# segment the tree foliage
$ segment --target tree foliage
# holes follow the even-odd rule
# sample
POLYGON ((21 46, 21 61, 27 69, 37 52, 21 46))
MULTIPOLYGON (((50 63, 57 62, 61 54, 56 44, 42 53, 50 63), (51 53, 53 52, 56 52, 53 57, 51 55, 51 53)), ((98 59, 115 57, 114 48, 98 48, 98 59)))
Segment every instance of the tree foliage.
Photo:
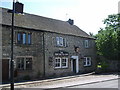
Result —
POLYGON ((96 43, 97 51, 98 55, 101 55, 108 59, 113 60, 115 60, 120 59, 120 55, 119 57, 120 53, 120 14, 112 14, 114 15, 109 15, 107 19, 104 20, 104 24, 106 24, 106 27, 104 29, 100 29, 98 33, 98 34, 95 35, 96 39, 96 43))

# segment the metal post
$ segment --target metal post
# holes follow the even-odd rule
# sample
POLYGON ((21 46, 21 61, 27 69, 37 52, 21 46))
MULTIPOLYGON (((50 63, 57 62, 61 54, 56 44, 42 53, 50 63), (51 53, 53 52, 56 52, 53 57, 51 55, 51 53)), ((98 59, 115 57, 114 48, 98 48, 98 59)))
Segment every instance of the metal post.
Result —
POLYGON ((13 54, 13 43, 14 39, 13 41, 14 37, 14 20, 15 6, 15 0, 13 0, 13 7, 12 16, 12 20, 11 33, 11 60, 10 64, 11 62, 10 71, 10 79, 11 83, 10 81, 11 85, 11 90, 14 90, 14 67, 13 54))

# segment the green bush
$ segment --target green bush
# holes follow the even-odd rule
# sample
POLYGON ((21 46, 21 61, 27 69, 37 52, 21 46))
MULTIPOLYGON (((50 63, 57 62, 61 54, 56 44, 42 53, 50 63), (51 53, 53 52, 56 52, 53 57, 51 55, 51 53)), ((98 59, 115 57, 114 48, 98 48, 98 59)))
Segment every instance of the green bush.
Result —
POLYGON ((103 72, 107 71, 108 65, 108 63, 104 61, 102 61, 101 63, 101 67, 103 68, 101 68, 103 72))

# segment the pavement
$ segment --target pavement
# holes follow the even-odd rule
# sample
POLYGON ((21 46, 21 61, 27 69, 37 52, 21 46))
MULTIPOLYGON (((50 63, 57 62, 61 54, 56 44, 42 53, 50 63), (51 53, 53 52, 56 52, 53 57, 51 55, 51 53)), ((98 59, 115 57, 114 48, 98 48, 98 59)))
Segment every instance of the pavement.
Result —
MULTIPOLYGON (((14 84, 15 88, 51 88, 49 89, 56 88, 67 87, 77 85, 83 85, 93 83, 106 81, 118 79, 118 74, 114 73, 110 73, 104 74, 95 75, 94 72, 92 73, 84 74, 80 75, 70 76, 58 78, 44 80, 34 81, 20 83, 16 83, 14 84)), ((4 85, 0 85, 0 88, 9 88, 10 86, 10 84, 6 84, 4 85)))

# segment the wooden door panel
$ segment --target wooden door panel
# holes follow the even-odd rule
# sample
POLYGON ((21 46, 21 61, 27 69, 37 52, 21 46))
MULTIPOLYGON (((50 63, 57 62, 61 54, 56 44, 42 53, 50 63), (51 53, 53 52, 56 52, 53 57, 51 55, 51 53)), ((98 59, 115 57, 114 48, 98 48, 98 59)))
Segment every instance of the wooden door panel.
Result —
POLYGON ((9 79, 9 59, 3 59, 2 62, 2 80, 4 81, 9 79))

